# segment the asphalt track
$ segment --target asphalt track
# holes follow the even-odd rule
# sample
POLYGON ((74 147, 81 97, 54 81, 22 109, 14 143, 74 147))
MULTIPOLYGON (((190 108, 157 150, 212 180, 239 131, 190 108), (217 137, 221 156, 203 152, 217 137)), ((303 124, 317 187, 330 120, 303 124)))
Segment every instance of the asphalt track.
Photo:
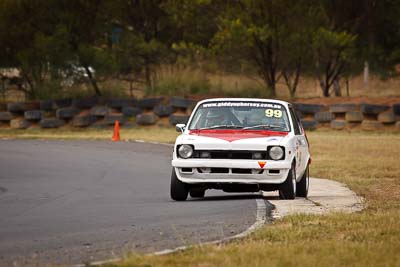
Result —
POLYGON ((169 186, 171 170, 170 164, 172 147, 163 145, 129 142, 83 141, 4 140, 0 140, 0 266, 44 265, 49 263, 70 265, 118 257, 130 252, 150 252, 224 238, 243 232, 254 223, 256 215, 256 194, 226 194, 221 191, 207 191, 205 199, 190 199, 185 202, 175 202, 169 199, 169 186))

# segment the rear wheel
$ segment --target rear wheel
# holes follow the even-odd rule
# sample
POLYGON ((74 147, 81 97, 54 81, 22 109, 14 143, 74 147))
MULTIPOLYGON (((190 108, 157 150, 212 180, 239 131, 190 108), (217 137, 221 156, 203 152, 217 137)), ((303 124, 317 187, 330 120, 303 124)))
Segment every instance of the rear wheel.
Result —
POLYGON ((295 199, 296 195, 296 184, 295 169, 295 165, 293 164, 284 183, 281 184, 279 188, 279 198, 282 199, 295 199))
POLYGON ((194 188, 190 190, 190 196, 193 198, 203 198, 205 194, 205 190, 201 188, 194 188))
POLYGON ((297 184, 296 192, 296 196, 303 197, 307 197, 308 193, 309 185, 309 166, 307 165, 306 169, 301 179, 297 184))
POLYGON ((187 199, 188 193, 188 186, 184 183, 180 181, 177 177, 175 170, 175 168, 172 168, 171 180, 170 189, 170 195, 173 200, 179 201, 183 201, 187 199))

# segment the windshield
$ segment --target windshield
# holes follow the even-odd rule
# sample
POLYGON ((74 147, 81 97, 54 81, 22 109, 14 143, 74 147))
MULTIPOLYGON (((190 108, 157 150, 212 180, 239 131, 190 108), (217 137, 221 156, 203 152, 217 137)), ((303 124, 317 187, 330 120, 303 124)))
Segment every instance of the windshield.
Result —
POLYGON ((189 130, 200 129, 232 129, 255 130, 288 131, 290 131, 289 122, 286 109, 283 105, 274 103, 262 102, 227 101, 219 102, 211 102, 203 103, 197 110, 189 126, 189 130))

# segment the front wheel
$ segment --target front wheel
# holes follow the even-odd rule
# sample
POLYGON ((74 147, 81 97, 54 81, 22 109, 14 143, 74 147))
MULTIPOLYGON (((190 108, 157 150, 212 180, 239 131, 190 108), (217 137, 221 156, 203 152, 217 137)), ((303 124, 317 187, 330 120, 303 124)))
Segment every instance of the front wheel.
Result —
POLYGON ((170 189, 170 195, 173 200, 180 201, 184 201, 187 199, 189 190, 188 191, 188 186, 184 183, 180 181, 177 177, 175 170, 175 168, 172 168, 171 180, 170 189))
POLYGON ((300 197, 307 197, 308 193, 309 185, 309 166, 307 165, 306 169, 301 179, 297 184, 297 188, 296 195, 300 197))
POLYGON ((295 165, 293 164, 291 169, 290 170, 286 179, 280 186, 279 189, 279 198, 282 199, 295 199, 296 195, 296 184, 295 169, 295 165))
POLYGON ((203 198, 205 195, 205 190, 201 188, 194 188, 190 190, 190 196, 193 198, 203 198))

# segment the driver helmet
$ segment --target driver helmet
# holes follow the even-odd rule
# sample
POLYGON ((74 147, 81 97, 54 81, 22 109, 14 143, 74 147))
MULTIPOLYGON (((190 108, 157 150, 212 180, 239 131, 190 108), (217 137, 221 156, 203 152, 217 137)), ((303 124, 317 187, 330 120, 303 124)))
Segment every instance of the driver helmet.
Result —
POLYGON ((222 124, 225 119, 225 115, 220 111, 214 110, 210 110, 207 114, 206 118, 208 126, 210 126, 222 124))

